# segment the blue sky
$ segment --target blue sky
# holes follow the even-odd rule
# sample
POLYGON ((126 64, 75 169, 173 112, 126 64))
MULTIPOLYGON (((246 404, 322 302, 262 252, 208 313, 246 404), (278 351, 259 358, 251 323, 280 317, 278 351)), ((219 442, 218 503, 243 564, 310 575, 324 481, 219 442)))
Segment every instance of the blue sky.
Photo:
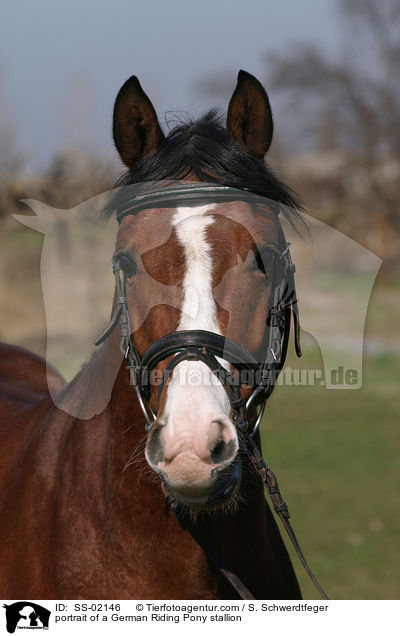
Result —
POLYGON ((114 99, 119 88, 130 75, 136 74, 153 102, 162 122, 164 111, 178 110, 198 114, 213 103, 205 93, 202 81, 206 76, 225 72, 233 78, 241 67, 264 81, 268 70, 265 56, 266 52, 283 52, 295 41, 319 42, 329 52, 334 53, 339 44, 339 33, 334 0, 280 0, 202 0, 196 3, 185 0, 150 0, 141 3, 130 0, 115 0, 111 3, 104 0, 35 0, 3 0, 0 12, 0 118, 14 126, 19 147, 27 150, 34 165, 46 164, 61 146, 76 145, 111 154, 111 116, 114 99))

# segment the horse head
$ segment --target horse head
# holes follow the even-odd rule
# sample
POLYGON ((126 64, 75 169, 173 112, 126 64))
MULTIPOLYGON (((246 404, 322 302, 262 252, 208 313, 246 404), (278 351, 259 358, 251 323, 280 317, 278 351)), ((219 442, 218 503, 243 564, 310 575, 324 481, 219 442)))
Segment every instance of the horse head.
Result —
POLYGON ((233 500, 239 491, 241 431, 257 418, 257 410, 270 393, 282 363, 281 342, 286 346, 291 313, 295 306, 294 288, 288 291, 288 280, 293 270, 278 214, 283 204, 296 208, 295 199, 264 163, 264 156, 271 144, 273 129, 271 109, 265 89, 253 76, 241 71, 229 105, 225 129, 212 112, 195 122, 178 126, 165 138, 153 106, 134 76, 123 85, 115 101, 113 127, 115 146, 129 170, 120 183, 123 187, 109 203, 109 210, 115 210, 120 224, 113 261, 118 285, 116 314, 129 329, 121 346, 127 354, 133 381, 148 420, 146 461, 176 498, 195 508, 214 507, 233 500), (175 299, 167 304, 161 292, 167 285, 175 299), (261 374, 245 381, 239 375, 244 371, 261 374))

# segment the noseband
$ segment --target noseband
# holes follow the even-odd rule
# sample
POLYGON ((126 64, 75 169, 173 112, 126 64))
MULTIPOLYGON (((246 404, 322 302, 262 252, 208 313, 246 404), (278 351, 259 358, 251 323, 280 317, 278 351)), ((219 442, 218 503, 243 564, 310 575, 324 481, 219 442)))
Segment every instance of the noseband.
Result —
MULTIPOLYGON (((262 419, 266 401, 270 395, 286 359, 292 313, 294 324, 294 337, 296 353, 301 357, 299 319, 294 279, 295 268, 291 259, 289 247, 281 230, 281 254, 274 258, 274 269, 272 283, 272 300, 266 318, 268 329, 268 345, 264 360, 260 363, 247 351, 237 343, 221 335, 203 330, 182 330, 168 334, 151 345, 142 358, 138 353, 132 338, 126 290, 125 276, 118 264, 113 265, 116 287, 116 308, 108 326, 95 341, 95 346, 103 343, 120 323, 121 332, 121 350, 127 360, 132 385, 135 389, 141 409, 146 419, 146 431, 150 430, 157 417, 150 404, 152 370, 166 358, 173 356, 167 367, 158 390, 157 411, 162 391, 176 366, 183 361, 201 361, 210 369, 224 388, 230 402, 233 422, 244 431, 248 429, 248 412, 251 407, 259 409, 250 435, 254 435, 262 419), (252 387, 252 393, 246 402, 241 393, 241 373, 247 372, 246 383, 252 387), (218 358, 230 363, 239 373, 239 380, 221 364, 218 358)), ((144 184, 138 187, 136 196, 125 202, 117 211, 117 219, 120 224, 122 219, 143 209, 186 206, 196 206, 241 200, 260 205, 261 197, 250 192, 216 184, 184 183, 165 187, 144 184)))

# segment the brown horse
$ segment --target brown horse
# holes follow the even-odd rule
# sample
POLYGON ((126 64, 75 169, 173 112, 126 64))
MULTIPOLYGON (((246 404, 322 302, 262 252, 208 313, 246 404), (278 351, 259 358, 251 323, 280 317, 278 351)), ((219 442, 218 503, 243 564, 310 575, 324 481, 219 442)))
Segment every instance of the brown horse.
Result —
POLYGON ((117 185, 131 187, 140 182, 149 186, 140 206, 117 190, 107 209, 116 209, 120 223, 113 262, 118 285, 113 307, 124 326, 115 321, 99 349, 70 385, 41 358, 18 347, 0 345, 1 488, 0 593, 1 598, 186 599, 237 598, 237 592, 218 569, 213 553, 236 574, 255 598, 299 599, 300 592, 290 560, 263 492, 263 485, 243 447, 241 429, 257 417, 257 408, 243 406, 254 388, 243 384, 239 390, 230 389, 228 380, 238 376, 240 364, 234 365, 235 352, 252 360, 263 354, 275 325, 265 326, 269 308, 273 307, 274 268, 286 250, 278 214, 286 206, 296 209, 295 198, 263 161, 272 139, 272 118, 268 97, 257 79, 242 71, 229 105, 226 130, 212 111, 199 120, 181 124, 164 137, 152 105, 135 76, 126 82, 117 96, 114 112, 114 142, 129 171, 117 185), (141 379, 142 393, 130 385, 138 382, 134 363, 146 357, 151 375, 161 371, 162 384, 141 379), (166 502, 165 494, 185 511, 202 548, 182 526, 166 502), (129 374, 120 352, 121 336, 128 352, 129 374), (233 343, 225 357, 220 343, 225 335, 233 343), (166 303, 160 291, 167 286, 174 301, 166 303), (260 204, 245 200, 243 195, 265 197, 260 204), (203 183, 215 184, 215 192, 204 193, 203 183), (108 390, 110 395, 106 409, 98 408, 108 390), (155 194, 152 182, 169 185, 155 194), (196 382, 182 382, 182 375, 196 378, 196 382), (234 276, 236 264, 241 263, 240 276, 234 276), (192 338, 192 348, 179 335, 192 338), (62 395, 56 406, 51 395, 62 395), (130 324, 132 335, 121 333, 130 324), (221 381, 209 382, 219 372, 221 381), (71 403, 78 415, 71 415, 71 403))

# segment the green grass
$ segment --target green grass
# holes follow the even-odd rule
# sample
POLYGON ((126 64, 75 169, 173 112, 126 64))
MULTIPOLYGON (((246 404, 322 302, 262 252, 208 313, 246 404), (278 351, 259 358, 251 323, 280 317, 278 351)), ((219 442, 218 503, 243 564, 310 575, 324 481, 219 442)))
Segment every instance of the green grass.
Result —
MULTIPOLYGON (((365 365, 363 387, 358 390, 329 390, 319 387, 297 387, 279 386, 271 399, 268 412, 264 419, 262 431, 264 457, 277 474, 283 494, 291 510, 293 526, 312 569, 330 597, 334 599, 400 599, 400 510, 399 503, 400 481, 400 449, 398 423, 398 378, 400 374, 400 362, 395 356, 386 355, 368 359, 365 365)), ((317 594, 290 546, 291 553, 305 598, 319 598, 317 594)))

